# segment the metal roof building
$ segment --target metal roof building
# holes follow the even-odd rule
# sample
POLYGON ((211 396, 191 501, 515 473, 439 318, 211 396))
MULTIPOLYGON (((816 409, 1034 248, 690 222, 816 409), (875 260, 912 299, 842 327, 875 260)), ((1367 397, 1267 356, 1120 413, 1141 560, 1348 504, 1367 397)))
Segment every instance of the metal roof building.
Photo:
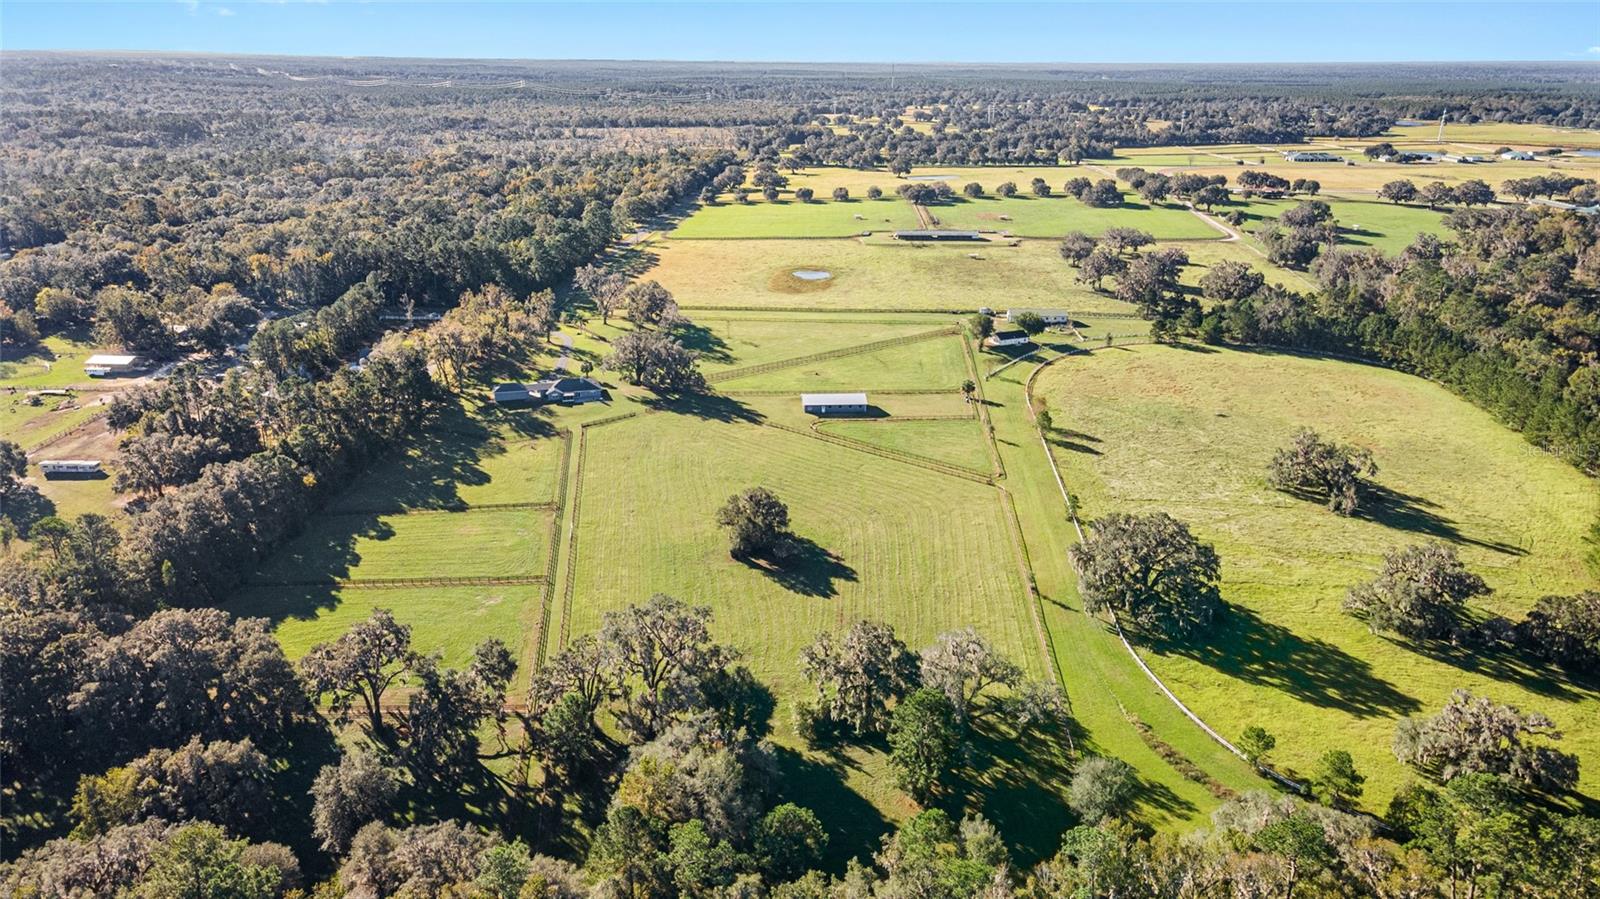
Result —
POLYGON ((801 396, 803 412, 819 415, 856 412, 863 413, 868 409, 867 393, 862 392, 852 393, 803 393, 801 396))

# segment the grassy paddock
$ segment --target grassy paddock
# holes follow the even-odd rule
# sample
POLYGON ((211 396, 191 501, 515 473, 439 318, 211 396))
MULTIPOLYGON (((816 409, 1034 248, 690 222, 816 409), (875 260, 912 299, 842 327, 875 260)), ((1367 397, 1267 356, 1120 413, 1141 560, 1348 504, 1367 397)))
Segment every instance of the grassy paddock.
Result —
POLYGON ((353 625, 367 618, 376 607, 390 609, 398 621, 412 627, 412 647, 425 652, 439 651, 449 666, 469 663, 473 647, 486 638, 499 637, 515 652, 520 649, 519 635, 536 625, 542 587, 535 585, 452 587, 363 588, 327 586, 254 586, 239 593, 223 608, 240 617, 266 617, 275 623, 275 634, 289 657, 296 660, 316 644, 337 638, 353 625))
POLYGON ((1055 409, 1057 458, 1090 517, 1115 510, 1164 510, 1189 523, 1201 538, 1215 543, 1223 561, 1224 593, 1233 610, 1207 645, 1152 647, 1146 657, 1192 708, 1227 735, 1259 723, 1278 735, 1277 760, 1304 773, 1327 748, 1347 748, 1369 778, 1365 804, 1379 810, 1407 776, 1388 749, 1397 717, 1436 710, 1457 686, 1551 716, 1583 760, 1583 790, 1593 797, 1600 788, 1600 700, 1593 690, 1509 660, 1434 649, 1424 652, 1369 632, 1339 609, 1347 587, 1372 577, 1385 550, 1433 539, 1447 540, 1496 591, 1474 607, 1515 618, 1545 593, 1572 592, 1592 583, 1582 567, 1582 534, 1600 507, 1593 482, 1529 445, 1469 404, 1425 381, 1379 368, 1279 354, 1138 346, 1062 362, 1042 376, 1036 390, 1055 409), (1268 488, 1264 471, 1271 454, 1301 425, 1372 450, 1381 471, 1376 481, 1396 496, 1366 517, 1345 518, 1268 488))
POLYGON ((294 583, 337 579, 360 580, 402 578, 527 576, 544 572, 551 512, 540 509, 499 509, 469 512, 425 512, 395 515, 347 514, 325 515, 316 519, 305 532, 268 560, 250 580, 262 583, 294 583))
POLYGON ((409 446, 377 464, 328 505, 331 512, 393 512, 423 509, 455 509, 488 504, 554 502, 562 441, 552 434, 537 437, 518 432, 509 423, 494 427, 464 419, 424 433, 409 446))
MULTIPOLYGON (((1375 247, 1389 254, 1398 253, 1413 242, 1420 232, 1446 236, 1453 234, 1442 224, 1446 213, 1423 206, 1323 196, 1315 198, 1328 204, 1341 229, 1340 245, 1354 247, 1375 247)), ((1275 218, 1305 201, 1297 198, 1277 200, 1255 199, 1218 208, 1217 212, 1242 209, 1248 220, 1244 228, 1252 232, 1268 218, 1275 218)))
POLYGON ((1058 238, 1074 230, 1097 235, 1112 227, 1131 227, 1146 231, 1159 239, 1203 240, 1221 238, 1221 234, 1181 206, 1144 204, 1136 195, 1128 194, 1124 205, 1116 208, 1097 208, 1088 206, 1060 193, 1064 180, 1059 176, 1051 182, 1058 195, 1045 198, 1029 196, 1001 198, 990 195, 976 199, 959 198, 951 203, 929 207, 942 227, 1008 232, 1021 237, 1058 238))
POLYGON ((844 390, 957 388, 968 376, 960 337, 952 335, 902 344, 868 353, 844 356, 721 381, 718 386, 730 390, 844 390))
POLYGON ((1067 307, 1077 311, 1127 311, 1132 307, 1073 282, 1074 270, 1061 260, 1054 241, 1023 241, 1018 247, 995 243, 952 245, 875 244, 852 240, 822 241, 665 241, 653 242, 645 252, 646 277, 657 279, 687 307, 691 318, 708 316, 711 309, 774 309, 907 311, 912 310, 974 310, 980 307, 1067 307), (795 292, 772 280, 799 268, 821 268, 834 274, 825 289, 795 292))
POLYGON ((975 418, 952 420, 899 420, 890 417, 874 420, 825 421, 817 427, 823 432, 865 442, 912 454, 925 456, 977 471, 987 473, 992 467, 982 426, 975 418))
POLYGON ((674 230, 673 235, 679 239, 844 237, 868 231, 884 231, 918 227, 918 218, 912 206, 898 197, 888 196, 875 201, 857 197, 843 202, 833 201, 829 188, 818 191, 815 199, 807 204, 793 199, 792 190, 786 190, 777 202, 768 202, 755 193, 747 204, 739 204, 727 199, 713 206, 701 206, 674 230))

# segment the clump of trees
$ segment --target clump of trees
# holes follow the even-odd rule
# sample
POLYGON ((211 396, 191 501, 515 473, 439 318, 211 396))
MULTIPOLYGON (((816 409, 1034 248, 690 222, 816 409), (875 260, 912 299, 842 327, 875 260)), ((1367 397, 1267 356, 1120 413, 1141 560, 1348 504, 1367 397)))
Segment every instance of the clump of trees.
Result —
POLYGON ((1506 778, 1513 782, 1548 791, 1569 790, 1578 782, 1578 759, 1545 743, 1562 737, 1549 718, 1536 712, 1524 714, 1517 708, 1457 689, 1438 715, 1403 720, 1397 727, 1394 740, 1394 753, 1400 761, 1447 783, 1460 775, 1485 774, 1506 778))
POLYGON ((668 332, 641 329, 628 332, 612 342, 612 350, 601 362, 603 368, 620 372, 632 383, 648 387, 662 393, 696 393, 705 391, 706 381, 697 366, 697 356, 668 332))
POLYGON ((1219 589, 1220 561, 1213 547, 1197 540, 1183 523, 1162 512, 1141 515, 1113 513, 1091 522, 1089 538, 1071 548, 1070 558, 1078 572, 1084 601, 1090 610, 1111 609, 1139 628, 1171 639, 1190 639, 1206 631, 1216 619, 1222 607, 1219 589))
POLYGON ((1439 639, 1455 634, 1467 600, 1491 592, 1482 578, 1468 570, 1450 546, 1435 541, 1392 551, 1386 554, 1381 572, 1374 580, 1351 588, 1344 602, 1345 611, 1366 621, 1372 632, 1387 631, 1414 639, 1439 639))
POLYGON ((1302 429, 1295 434, 1290 444, 1275 453, 1268 466, 1268 480, 1273 487, 1296 495, 1322 499, 1331 511, 1347 516, 1356 514, 1363 496, 1371 492, 1372 486, 1369 479, 1377 474, 1377 467, 1369 450, 1346 446, 1324 440, 1312 429, 1302 429))

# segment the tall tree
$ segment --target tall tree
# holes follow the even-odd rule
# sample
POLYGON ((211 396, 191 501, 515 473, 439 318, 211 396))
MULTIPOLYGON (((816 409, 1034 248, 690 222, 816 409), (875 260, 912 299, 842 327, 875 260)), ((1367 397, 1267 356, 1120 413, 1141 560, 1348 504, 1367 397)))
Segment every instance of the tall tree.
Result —
POLYGON ((1113 513, 1091 523, 1089 539, 1070 548, 1071 559, 1078 571, 1084 599, 1091 610, 1110 608, 1128 615, 1138 626, 1175 638, 1191 638, 1210 626, 1222 606, 1217 584, 1220 574, 1220 562, 1213 546, 1199 542, 1185 525, 1163 512, 1140 515, 1113 513))

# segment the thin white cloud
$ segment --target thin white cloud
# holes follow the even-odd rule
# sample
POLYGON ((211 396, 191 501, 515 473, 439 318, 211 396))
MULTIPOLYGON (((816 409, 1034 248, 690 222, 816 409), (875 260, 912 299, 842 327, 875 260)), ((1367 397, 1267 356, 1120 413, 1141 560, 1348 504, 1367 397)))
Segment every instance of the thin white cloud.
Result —
POLYGON ((227 7, 218 7, 215 11, 218 16, 226 17, 235 15, 234 10, 227 7))
POLYGON ((1592 46, 1587 48, 1586 52, 1590 54, 1600 55, 1600 45, 1592 46))

